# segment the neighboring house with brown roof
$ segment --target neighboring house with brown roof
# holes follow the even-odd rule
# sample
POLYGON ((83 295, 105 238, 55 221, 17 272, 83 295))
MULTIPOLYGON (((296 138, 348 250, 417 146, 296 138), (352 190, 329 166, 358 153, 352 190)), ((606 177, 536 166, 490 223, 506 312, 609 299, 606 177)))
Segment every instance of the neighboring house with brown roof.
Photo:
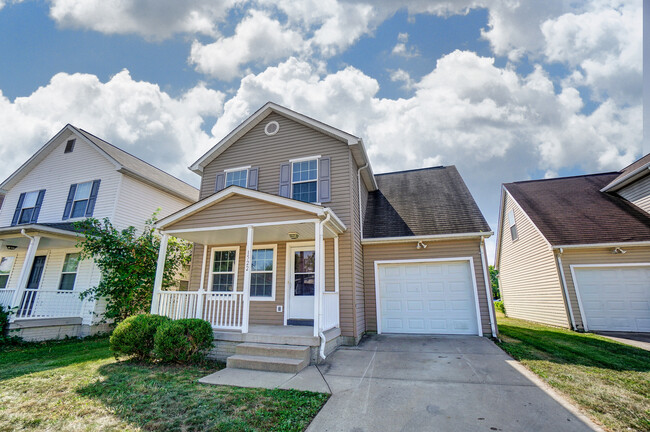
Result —
POLYGON ((90 217, 101 219, 108 218, 119 230, 131 226, 141 229, 156 209, 160 208, 159 217, 164 217, 196 201, 199 197, 197 189, 81 129, 68 124, 0 185, 0 194, 5 198, 0 213, 0 305, 15 308, 10 328, 19 330, 15 334, 29 340, 39 340, 90 334, 97 331, 104 308, 103 301, 80 301, 79 293, 98 283, 101 272, 91 260, 78 261, 77 234, 72 223, 90 217))
POLYGON ((650 332, 650 154, 618 172, 503 184, 502 191, 495 266, 499 271, 500 287, 506 310, 509 316, 585 331, 617 331, 650 332))
MULTIPOLYGON (((373 174, 362 139, 283 107, 268 102, 210 150, 189 168, 202 177, 200 201, 158 222, 157 226, 166 234, 195 242, 188 292, 161 291, 159 278, 151 311, 174 317, 196 316, 209 320, 215 329, 217 357, 228 358, 229 366, 257 368, 274 362, 283 354, 276 344, 288 344, 305 349, 300 352, 314 361, 340 344, 356 344, 365 332, 393 333, 494 335, 495 331, 483 240, 493 234, 455 167, 439 167, 377 175, 373 174), (268 344, 251 346, 251 342, 268 344)), ((303 367, 305 358, 300 359, 295 365, 272 365, 279 370, 303 367)))

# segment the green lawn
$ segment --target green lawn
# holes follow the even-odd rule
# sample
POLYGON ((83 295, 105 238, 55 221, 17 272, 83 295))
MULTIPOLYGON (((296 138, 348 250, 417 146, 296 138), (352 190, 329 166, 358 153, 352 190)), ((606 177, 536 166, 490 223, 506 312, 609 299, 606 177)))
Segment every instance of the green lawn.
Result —
POLYGON ((118 362, 112 357, 106 338, 80 341, 65 341, 30 345, 0 350, 0 431, 29 430, 76 431, 170 430, 195 431, 303 431, 329 397, 323 394, 295 391, 250 389, 203 385, 196 383, 197 379, 220 368, 218 363, 187 367, 150 365, 126 361, 118 362))
POLYGON ((590 417, 610 431, 650 431, 650 352, 630 346, 621 344, 597 335, 579 333, 505 317, 501 314, 498 318, 499 331, 502 342, 499 346, 534 372, 550 385, 565 395, 584 410, 590 417))

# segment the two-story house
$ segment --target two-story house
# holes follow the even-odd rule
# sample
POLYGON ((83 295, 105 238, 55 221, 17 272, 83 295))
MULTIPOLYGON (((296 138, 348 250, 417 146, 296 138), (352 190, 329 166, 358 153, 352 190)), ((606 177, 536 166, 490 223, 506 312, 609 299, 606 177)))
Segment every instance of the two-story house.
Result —
POLYGON ((621 171, 552 179, 516 182, 503 185, 495 264, 499 271, 500 287, 507 314, 513 317, 584 331, 650 332, 650 153, 621 171))
POLYGON ((141 229, 157 208, 161 208, 159 217, 164 217, 198 200, 198 190, 191 186, 85 131, 68 124, 0 185, 0 191, 4 196, 4 202, 0 211, 0 304, 14 309, 11 326, 15 334, 30 341, 91 334, 99 329, 104 305, 102 301, 81 301, 79 293, 99 283, 100 271, 91 260, 79 260, 78 239, 73 223, 88 217, 102 219, 108 217, 117 228, 122 229, 131 226, 141 229))
MULTIPOLYGON (((273 363, 280 355, 277 343, 310 348, 311 362, 342 344, 356 344, 365 332, 394 333, 495 335, 495 329, 483 239, 493 234, 455 167, 438 167, 375 175, 360 138, 273 103, 268 102, 194 163, 190 169, 202 177, 200 201, 157 222, 165 238, 172 235, 195 243, 188 292, 161 291, 160 264, 151 311, 173 317, 199 317, 210 321, 215 329, 216 357, 227 358, 229 367, 255 368, 273 363)), ((164 243, 158 260, 164 259, 164 243)))

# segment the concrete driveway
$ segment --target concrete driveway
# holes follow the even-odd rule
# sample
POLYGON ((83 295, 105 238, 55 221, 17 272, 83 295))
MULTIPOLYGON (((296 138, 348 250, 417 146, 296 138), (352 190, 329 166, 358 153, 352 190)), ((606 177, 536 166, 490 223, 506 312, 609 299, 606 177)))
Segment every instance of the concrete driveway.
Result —
POLYGON ((332 392, 332 396, 307 430, 310 431, 554 431, 589 431, 595 429, 568 408, 549 395, 512 365, 513 361, 488 339, 479 337, 382 335, 366 337, 357 347, 343 347, 330 356, 319 368, 332 392))

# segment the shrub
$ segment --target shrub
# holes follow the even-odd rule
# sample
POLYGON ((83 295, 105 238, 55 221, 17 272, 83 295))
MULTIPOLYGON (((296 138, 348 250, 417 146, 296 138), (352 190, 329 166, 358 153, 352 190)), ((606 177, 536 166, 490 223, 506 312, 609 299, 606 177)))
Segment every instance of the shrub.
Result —
POLYGON ((22 339, 16 336, 9 336, 9 318, 12 312, 11 308, 0 306, 0 346, 5 345, 10 345, 22 343, 22 339))
POLYGON ((164 316, 147 314, 141 314, 127 318, 117 325, 110 338, 110 347, 116 356, 120 354, 127 355, 132 355, 142 360, 151 359, 154 346, 154 338, 157 331, 160 326, 170 321, 170 319, 164 316))
POLYGON ((494 306, 497 311, 499 311, 505 315, 506 315, 505 307, 503 301, 501 300, 497 300, 499 301, 494 301, 494 306))
POLYGON ((210 323, 204 320, 198 319, 180 319, 163 324, 158 330, 155 336, 154 351, 156 357, 164 362, 180 363, 197 362, 204 359, 213 342, 213 333, 210 323))

